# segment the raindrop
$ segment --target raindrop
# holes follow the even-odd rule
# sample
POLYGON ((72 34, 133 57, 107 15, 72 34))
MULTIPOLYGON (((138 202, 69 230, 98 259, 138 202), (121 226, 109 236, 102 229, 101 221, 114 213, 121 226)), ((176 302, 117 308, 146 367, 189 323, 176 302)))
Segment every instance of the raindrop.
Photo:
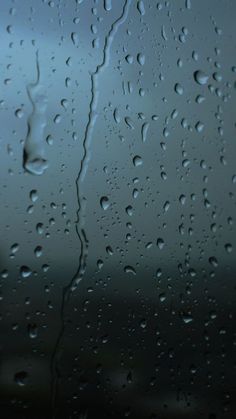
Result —
POLYGON ((140 156, 136 155, 133 159, 133 163, 135 167, 141 166, 143 163, 142 158, 140 156))
POLYGON ((33 189, 35 190, 31 190, 30 193, 30 198, 32 202, 36 202, 38 198, 38 195, 37 190, 33 189))
POLYGON ((29 336, 31 339, 35 339, 38 335, 38 329, 36 324, 29 324, 28 327, 28 332, 29 336))
POLYGON ((145 329, 147 325, 147 321, 145 319, 142 319, 141 323, 140 321, 140 327, 144 329, 145 329))
POLYGON ((133 57, 131 55, 127 55, 125 58, 125 59, 128 64, 132 64, 133 62, 133 57))
POLYGON ((201 133, 202 132, 204 128, 204 124, 200 121, 198 121, 195 126, 196 131, 199 133, 201 133))
POLYGON ((180 95, 182 95, 184 91, 182 86, 178 83, 176 83, 175 86, 175 92, 180 95))
POLYGON ((104 263, 103 262, 100 258, 97 262, 97 266, 99 270, 101 270, 103 266, 104 263))
POLYGON ((213 256, 209 258, 209 262, 213 267, 217 267, 218 266, 218 262, 217 259, 213 256))
POLYGON ((15 254, 19 249, 19 244, 18 243, 14 243, 11 247, 12 248, 10 248, 12 253, 15 254))
POLYGON ((27 86, 27 90, 29 98, 33 106, 32 112, 28 120, 28 131, 24 146, 23 155, 23 164, 25 169, 29 172, 34 175, 42 175, 48 166, 47 162, 45 158, 44 137, 44 131, 46 124, 46 114, 45 116, 48 101, 46 95, 42 93, 43 88, 40 82, 40 71, 38 57, 38 52, 36 55, 37 79, 35 83, 32 83, 27 86))
POLYGON ((104 196, 100 199, 100 204, 102 209, 105 210, 107 210, 108 209, 110 205, 108 197, 104 196))
POLYGON ((15 116, 19 119, 21 119, 24 115, 24 114, 23 110, 19 108, 19 110, 18 108, 15 112, 15 116))
POLYGON ((32 273, 32 272, 29 267, 25 266, 21 266, 20 271, 21 277, 24 278, 28 278, 32 273))
POLYGON ((227 253, 231 253, 233 249, 232 245, 230 243, 226 243, 228 244, 224 244, 226 245, 224 246, 227 253))
POLYGON ((112 5, 111 0, 104 0, 104 7, 105 11, 110 11, 112 9, 112 5))
POLYGON ((145 63, 145 55, 141 53, 140 52, 137 56, 137 60, 140 65, 143 66, 145 63))
POLYGON ((128 265, 124 267, 124 272, 126 273, 130 273, 134 275, 136 275, 136 269, 135 271, 134 267, 128 265))
POLYGON ((72 32, 71 35, 71 39, 74 45, 77 46, 78 46, 79 41, 78 34, 76 32, 72 32))
POLYGON ((130 216, 134 215, 133 214, 133 210, 132 205, 131 207, 130 205, 126 207, 126 213, 130 216))
POLYGON ((142 141, 145 142, 146 142, 147 134, 149 128, 149 124, 148 123, 144 123, 142 126, 141 131, 142 141))
POLYGON ((137 3, 137 8, 141 16, 142 14, 142 17, 145 13, 145 11, 144 2, 141 0, 139 0, 137 3))
POLYGON ((194 80, 200 85, 204 85, 208 82, 209 76, 207 76, 202 70, 198 70, 194 72, 194 80))
POLYGON ((43 228, 43 224, 42 223, 38 223, 36 226, 36 230, 39 235, 42 235, 44 230, 43 228))
POLYGON ((160 250, 162 250, 163 249, 165 244, 163 239, 162 238, 158 238, 157 241, 157 245, 160 250))
POLYGON ((192 316, 188 314, 184 314, 182 317, 183 320, 185 324, 188 324, 192 322, 193 321, 193 317, 192 316))
POLYGON ((24 371, 20 371, 16 373, 15 373, 14 377, 14 381, 15 381, 17 385, 21 386, 25 386, 27 384, 28 374, 28 373, 24 371))
POLYGON ((41 246, 37 246, 34 250, 34 253, 36 257, 41 257, 42 255, 42 247, 41 246))

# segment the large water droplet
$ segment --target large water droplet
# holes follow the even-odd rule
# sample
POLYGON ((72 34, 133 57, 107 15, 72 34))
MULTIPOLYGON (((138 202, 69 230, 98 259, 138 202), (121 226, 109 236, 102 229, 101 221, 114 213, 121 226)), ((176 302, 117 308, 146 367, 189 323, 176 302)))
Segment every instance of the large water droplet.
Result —
POLYGON ((201 85, 205 85, 208 82, 209 76, 207 76, 202 70, 198 70, 194 72, 194 78, 197 83, 201 85))
POLYGON ((32 83, 27 86, 27 90, 29 98, 32 104, 33 108, 32 112, 28 119, 28 131, 24 146, 23 155, 23 165, 26 170, 32 174, 37 175, 42 175, 48 166, 45 156, 44 131, 46 124, 46 117, 47 99, 46 95, 42 93, 43 88, 40 82, 40 72, 38 58, 38 54, 36 55, 37 73, 37 79, 35 83, 32 83))

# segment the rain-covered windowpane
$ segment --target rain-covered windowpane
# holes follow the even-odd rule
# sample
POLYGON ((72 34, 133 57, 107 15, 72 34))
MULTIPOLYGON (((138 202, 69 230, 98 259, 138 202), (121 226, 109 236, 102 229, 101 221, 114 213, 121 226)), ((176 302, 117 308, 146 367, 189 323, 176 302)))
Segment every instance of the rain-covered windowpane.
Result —
POLYGON ((144 419, 233 419, 236 415, 235 356, 236 258, 236 1, 229 0, 1 0, 0 5, 0 67, 1 79, 0 100, 1 196, 0 275, 1 283, 0 320, 0 419, 70 419, 119 418, 144 419))

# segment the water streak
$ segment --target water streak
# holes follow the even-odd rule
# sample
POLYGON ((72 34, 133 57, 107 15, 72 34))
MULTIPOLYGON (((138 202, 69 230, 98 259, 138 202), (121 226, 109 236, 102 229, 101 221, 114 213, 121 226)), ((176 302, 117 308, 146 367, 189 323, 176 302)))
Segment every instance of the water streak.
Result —
POLYGON ((78 175, 76 179, 76 184, 78 204, 77 217, 77 225, 76 229, 81 245, 81 249, 78 269, 75 275, 67 286, 63 290, 61 309, 61 326, 51 359, 52 385, 51 390, 52 400, 52 408, 53 418, 55 418, 55 405, 57 392, 59 372, 59 361, 60 355, 59 350, 65 328, 65 309, 71 294, 77 287, 83 277, 85 272, 88 253, 88 240, 84 229, 86 214, 86 199, 82 192, 82 184, 86 175, 91 157, 91 143, 93 127, 96 121, 97 115, 96 111, 99 93, 98 86, 99 76, 109 64, 110 57, 109 55, 111 46, 115 35, 120 25, 123 24, 127 17, 131 0, 125 0, 120 17, 117 18, 112 24, 110 29, 105 38, 102 62, 96 68, 94 72, 90 74, 91 82, 91 98, 89 108, 89 114, 83 141, 83 154, 78 175))

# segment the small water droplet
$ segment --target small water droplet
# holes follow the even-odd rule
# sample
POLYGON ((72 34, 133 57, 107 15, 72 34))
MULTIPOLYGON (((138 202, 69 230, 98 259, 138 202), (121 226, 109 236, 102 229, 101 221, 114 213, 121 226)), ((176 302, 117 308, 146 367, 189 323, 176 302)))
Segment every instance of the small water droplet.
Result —
POLYGON ((24 115, 24 114, 23 110, 19 108, 19 110, 18 108, 15 112, 15 116, 19 119, 21 119, 24 115))
POLYGON ((130 216, 134 215, 133 214, 133 210, 132 205, 131 207, 130 205, 126 207, 126 213, 130 216))
POLYGON ((104 196, 100 199, 100 204, 102 209, 105 210, 107 210, 108 209, 110 205, 108 197, 104 196))
POLYGON ((218 262, 217 259, 213 256, 209 258, 209 262, 213 267, 217 267, 218 266, 218 262))
POLYGON ((204 124, 200 121, 198 121, 195 126, 196 131, 199 133, 201 133, 202 132, 204 128, 204 124))
POLYGON ((141 53, 140 52, 137 56, 137 60, 140 65, 143 66, 145 63, 145 55, 141 53))
POLYGON ((41 246, 37 246, 34 250, 34 253, 36 257, 41 257, 42 255, 42 247, 41 246))
POLYGON ((21 266, 20 271, 21 277, 24 278, 28 278, 32 273, 32 272, 28 266, 21 266))
POLYGON ((224 246, 227 253, 231 253, 233 249, 232 245, 230 243, 226 243, 228 244, 224 244, 226 245, 224 246))
POLYGON ((11 251, 14 255, 19 249, 19 244, 18 243, 14 243, 11 247, 11 251))
POLYGON ((14 377, 14 381, 15 381, 17 385, 21 386, 25 386, 27 384, 28 374, 28 373, 24 371, 20 371, 16 373, 15 373, 14 377))
POLYGON ((124 272, 126 273, 130 273, 134 275, 136 275, 136 271, 134 267, 127 265, 126 267, 125 265, 124 272))
POLYGON ((30 193, 30 198, 32 202, 36 202, 38 198, 38 195, 37 190, 33 189, 35 190, 31 190, 30 193))
POLYGON ((184 91, 183 87, 178 83, 176 83, 175 86, 175 91, 177 94, 182 95, 184 91))
POLYGON ((163 239, 162 238, 158 238, 157 241, 157 245, 160 250, 162 250, 163 249, 165 244, 163 239))
POLYGON ((182 318, 185 324, 188 324, 192 322, 193 321, 193 317, 191 315, 187 314, 183 314, 182 318))
POLYGON ((29 324, 28 327, 28 332, 29 336, 31 339, 35 339, 38 335, 38 329, 36 324, 29 324))
POLYGON ((133 163, 135 167, 141 166, 143 163, 142 158, 140 156, 136 155, 133 159, 133 163))

